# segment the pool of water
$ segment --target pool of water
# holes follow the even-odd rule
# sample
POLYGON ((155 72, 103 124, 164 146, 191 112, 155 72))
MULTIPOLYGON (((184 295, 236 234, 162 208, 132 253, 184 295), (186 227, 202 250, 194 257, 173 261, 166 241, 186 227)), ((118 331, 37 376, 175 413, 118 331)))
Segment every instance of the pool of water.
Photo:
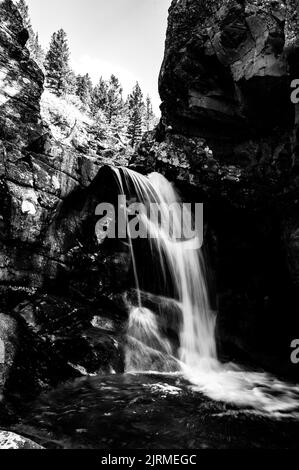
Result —
POLYGON ((299 420, 289 415, 281 416, 262 413, 249 406, 238 406, 211 399, 198 390, 179 374, 141 374, 132 374, 86 377, 64 385, 54 390, 43 394, 32 403, 26 405, 19 422, 10 429, 28 437, 47 448, 82 449, 215 449, 269 448, 278 449, 285 448, 294 449, 299 448, 299 420))

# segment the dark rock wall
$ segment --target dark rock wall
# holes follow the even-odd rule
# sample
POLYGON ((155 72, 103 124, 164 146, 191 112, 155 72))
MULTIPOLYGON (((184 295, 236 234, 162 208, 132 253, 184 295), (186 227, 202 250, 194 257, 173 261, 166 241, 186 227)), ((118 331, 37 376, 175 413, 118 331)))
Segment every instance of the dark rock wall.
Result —
POLYGON ((294 110, 289 98, 290 94, 290 80, 287 61, 284 53, 285 39, 284 33, 286 13, 286 9, 281 2, 254 2, 228 1, 219 3, 206 1, 200 2, 172 2, 166 45, 166 52, 160 76, 160 91, 163 104, 163 114, 167 123, 177 131, 194 136, 206 137, 218 159, 246 164, 263 157, 265 153, 264 147, 272 143, 271 156, 278 158, 283 151, 282 140, 288 146, 288 138, 284 135, 289 132, 293 124, 294 110), (276 130, 277 142, 273 142, 273 129, 276 130))

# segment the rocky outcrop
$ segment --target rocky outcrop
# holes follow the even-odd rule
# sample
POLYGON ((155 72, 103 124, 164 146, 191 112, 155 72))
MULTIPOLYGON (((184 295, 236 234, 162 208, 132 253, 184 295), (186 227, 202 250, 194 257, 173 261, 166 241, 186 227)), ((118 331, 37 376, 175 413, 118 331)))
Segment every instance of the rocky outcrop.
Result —
POLYGON ((292 42, 290 30, 294 27, 294 18, 281 2, 248 1, 200 2, 188 1, 173 2, 170 10, 165 55, 160 75, 160 92, 162 100, 162 121, 155 136, 147 136, 131 163, 140 169, 154 167, 175 175, 178 179, 192 183, 213 185, 223 190, 221 181, 229 181, 224 189, 228 190, 231 182, 242 183, 238 186, 242 202, 247 191, 249 198, 266 190, 271 194, 279 192, 289 184, 288 193, 297 192, 297 150, 294 138, 295 107, 291 102, 291 81, 298 71, 295 65, 297 54, 296 44, 292 42))
POLYGON ((287 133, 293 128, 294 110, 290 98, 290 82, 284 35, 286 8, 281 2, 245 1, 230 1, 223 2, 197 2, 187 1, 173 2, 170 11, 170 17, 166 45, 166 52, 160 75, 160 91, 163 102, 163 114, 166 123, 178 132, 195 136, 206 137, 216 156, 234 162, 250 164, 255 155, 256 159, 264 157, 266 145, 275 144, 269 135, 276 128, 277 145, 271 149, 277 159, 286 148, 281 146, 287 133))
POLYGON ((251 0, 202 1, 190 0, 174 0, 170 8, 165 53, 159 83, 162 106, 162 120, 155 133, 146 135, 131 162, 132 166, 142 172, 156 170, 162 172, 179 186, 184 198, 205 203, 205 222, 207 226, 204 248, 212 268, 214 308, 218 310, 218 326, 219 346, 223 354, 248 360, 256 360, 265 367, 284 373, 297 373, 290 361, 290 341, 299 333, 298 311, 298 193, 299 185, 295 107, 291 100, 291 80, 298 77, 299 52, 295 38, 295 2, 251 0))
POLYGON ((1 179, 1 262, 0 279, 2 283, 18 284, 32 286, 42 285, 43 279, 43 271, 55 271, 59 258, 42 249, 49 225, 62 200, 77 186, 81 183, 78 162, 61 149, 49 144, 49 135, 41 120, 39 103, 43 88, 44 75, 36 64, 31 60, 26 45, 28 34, 23 25, 22 19, 12 2, 5 1, 1 3, 0 15, 1 23, 0 33, 1 99, 0 123, 1 153, 0 169, 1 179))
POLYGON ((186 1, 175 2, 171 5, 165 56, 160 75, 160 88, 165 123, 179 133, 195 136, 205 137, 217 158, 245 166, 261 159, 269 158, 276 159, 289 150, 289 134, 293 128, 294 118, 294 107, 290 100, 290 77, 284 30, 285 26, 286 8, 281 2, 245 1, 230 1, 223 2, 198 2, 186 1))

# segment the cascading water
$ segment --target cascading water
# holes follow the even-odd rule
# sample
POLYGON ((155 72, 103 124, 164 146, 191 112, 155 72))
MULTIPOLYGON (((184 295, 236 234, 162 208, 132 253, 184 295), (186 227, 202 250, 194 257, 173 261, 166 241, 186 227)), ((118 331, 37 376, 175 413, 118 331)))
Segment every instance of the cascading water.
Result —
MULTIPOLYGON (((180 200, 172 185, 160 174, 154 173, 146 177, 128 169, 117 170, 118 179, 124 194, 133 186, 133 190, 139 202, 145 206, 154 205, 159 209, 160 218, 151 216, 151 211, 143 212, 139 215, 139 219, 147 234, 150 252, 154 255, 151 261, 158 264, 158 269, 163 275, 165 281, 172 284, 176 297, 175 302, 181 311, 181 318, 179 336, 180 345, 178 353, 178 360, 187 367, 194 368, 203 360, 216 361, 215 320, 215 315, 210 308, 204 270, 203 258, 199 249, 199 241, 200 235, 195 232, 193 240, 176 240, 175 235, 179 233, 183 234, 190 228, 185 225, 190 224, 192 218, 186 205, 182 205, 180 200), (170 223, 170 206, 172 210, 172 218, 170 223)), ((154 314, 142 304, 140 289, 141 284, 137 270, 133 242, 130 240, 139 305, 132 308, 129 324, 128 334, 139 341, 144 345, 156 351, 164 351, 170 356, 171 352, 166 339, 158 341, 159 345, 157 348, 158 325, 154 314), (142 332, 142 338, 137 338, 142 332)), ((150 366, 148 359, 144 365, 139 361, 139 366, 144 370, 150 366)))
MULTIPOLYGON (((150 254, 149 263, 155 266, 159 276, 159 294, 144 292, 143 280, 140 274, 140 263, 137 259, 135 245, 130 232, 130 214, 127 213, 128 238, 132 257, 137 293, 136 303, 131 302, 127 334, 126 366, 127 372, 151 371, 166 372, 181 371, 194 384, 195 388, 216 400, 226 401, 278 416, 287 416, 298 417, 299 387, 282 382, 265 373, 245 371, 235 364, 223 364, 218 361, 217 356, 215 333, 216 315, 210 308, 203 256, 200 249, 200 234, 195 231, 192 239, 177 239, 175 235, 184 232, 185 224, 189 224, 192 217, 189 208, 181 204, 180 198, 171 184, 161 174, 153 173, 146 177, 129 169, 114 168, 121 194, 134 198, 148 208, 153 203, 159 210, 159 218, 152 217, 152 211, 143 211, 138 214, 139 224, 144 227, 146 235, 145 246, 141 251, 143 257, 147 250, 150 254), (167 337, 165 325, 173 322, 173 317, 178 338, 178 346, 167 337), (147 305, 151 303, 159 305, 158 312, 154 312, 147 305), (172 209, 172 230, 169 230, 170 205, 172 209), (169 285, 173 294, 169 296, 169 285)), ((156 283, 152 275, 152 285, 156 283)))

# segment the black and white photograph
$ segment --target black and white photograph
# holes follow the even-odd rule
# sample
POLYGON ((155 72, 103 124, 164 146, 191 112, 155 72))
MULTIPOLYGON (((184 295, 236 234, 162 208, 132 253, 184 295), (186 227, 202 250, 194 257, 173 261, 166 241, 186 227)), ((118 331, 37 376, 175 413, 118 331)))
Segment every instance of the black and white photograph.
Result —
POLYGON ((0 455, 36 459, 62 455, 64 450, 79 451, 77 464, 90 467, 155 468, 181 465, 205 468, 204 459, 208 451, 299 451, 299 0, 0 0, 0 450, 24 450, 0 455), (91 454, 93 463, 83 458, 91 454))

